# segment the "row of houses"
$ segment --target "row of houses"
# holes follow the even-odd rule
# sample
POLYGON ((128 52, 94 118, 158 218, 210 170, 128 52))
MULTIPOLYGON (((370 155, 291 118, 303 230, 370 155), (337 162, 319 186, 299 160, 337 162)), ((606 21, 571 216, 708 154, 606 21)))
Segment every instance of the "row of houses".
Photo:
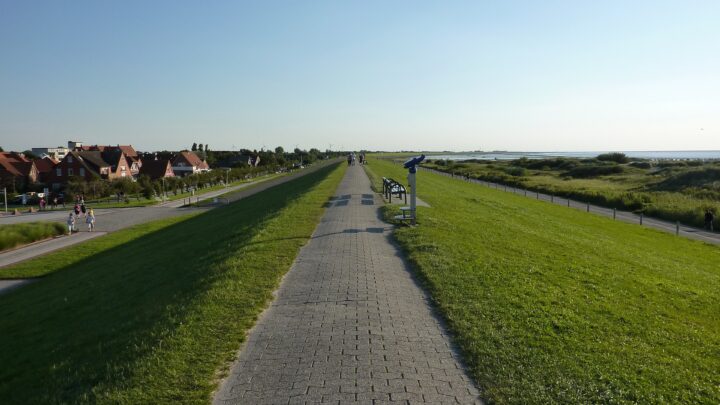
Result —
POLYGON ((141 156, 131 145, 94 145, 88 146, 72 141, 68 143, 68 151, 64 151, 62 158, 58 159, 51 155, 45 155, 31 160, 22 153, 10 152, 0 152, 0 178, 5 185, 11 182, 19 187, 34 183, 43 183, 57 191, 72 178, 82 178, 88 181, 97 178, 111 180, 121 178, 136 178, 142 174, 154 179, 165 177, 184 176, 210 170, 208 163, 191 151, 180 151, 170 159, 160 159, 152 155, 141 156))

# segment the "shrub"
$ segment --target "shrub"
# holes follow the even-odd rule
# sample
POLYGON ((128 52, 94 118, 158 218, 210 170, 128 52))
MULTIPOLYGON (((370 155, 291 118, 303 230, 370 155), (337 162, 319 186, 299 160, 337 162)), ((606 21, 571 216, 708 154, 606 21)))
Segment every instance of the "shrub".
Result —
POLYGON ((601 176, 605 175, 618 174, 624 172, 622 166, 614 165, 584 165, 582 166, 578 166, 564 173, 564 175, 569 176, 576 178, 589 178, 601 176))
POLYGON ((0 228, 0 251, 62 234, 66 231, 63 223, 53 222, 34 222, 32 223, 25 223, 5 225, 0 228))
POLYGON ((622 164, 627 163, 628 163, 629 159, 628 158, 624 153, 614 152, 613 153, 609 153, 601 154, 596 157, 597 160, 604 161, 610 161, 622 164))
POLYGON ((650 162, 644 161, 634 161, 629 164, 630 166, 643 169, 648 169, 652 168, 652 164, 650 162))

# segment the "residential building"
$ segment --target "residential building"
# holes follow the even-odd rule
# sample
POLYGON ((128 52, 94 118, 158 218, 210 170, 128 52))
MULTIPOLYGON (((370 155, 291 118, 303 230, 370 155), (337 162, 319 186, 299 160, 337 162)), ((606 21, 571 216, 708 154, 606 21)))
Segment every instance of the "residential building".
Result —
POLYGON ((185 150, 178 153, 172 160, 172 168, 176 176, 186 176, 192 174, 210 171, 209 165, 201 159, 193 152, 185 150))
POLYGON ((74 151, 69 152, 64 159, 55 165, 54 169, 48 177, 48 182, 52 185, 53 189, 59 189, 62 185, 67 183, 71 178, 76 177, 82 178, 89 181, 95 178, 102 178, 107 179, 111 178, 112 165, 104 161, 100 151, 74 151))
POLYGON ((26 158, 23 153, 7 152, 0 152, 0 181, 5 186, 12 186, 14 191, 23 188, 29 184, 37 182, 38 178, 38 172, 34 162, 26 158))
POLYGON ((159 159, 155 160, 144 160, 142 167, 140 169, 140 175, 146 175, 153 180, 160 178, 167 177, 173 177, 175 176, 172 165, 170 160, 164 159, 159 159))
POLYGON ((38 159, 34 159, 33 161, 35 165, 38 172, 38 181, 42 183, 47 183, 55 167, 60 161, 48 156, 38 159))

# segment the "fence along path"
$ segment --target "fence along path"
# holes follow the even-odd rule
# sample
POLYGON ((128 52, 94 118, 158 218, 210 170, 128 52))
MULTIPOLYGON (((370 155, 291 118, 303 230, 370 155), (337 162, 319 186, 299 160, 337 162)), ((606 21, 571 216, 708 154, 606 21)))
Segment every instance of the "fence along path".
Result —
POLYGON ((720 234, 697 228, 659 219, 636 214, 632 212, 603 207, 566 198, 515 187, 505 185, 472 178, 468 179, 463 176, 456 176, 452 174, 428 168, 420 167, 421 170, 434 173, 448 177, 454 178, 460 181, 465 181, 504 191, 526 196, 526 197, 544 201, 597 214, 602 215, 626 222, 633 223, 671 233, 684 237, 718 245, 720 244, 720 234))

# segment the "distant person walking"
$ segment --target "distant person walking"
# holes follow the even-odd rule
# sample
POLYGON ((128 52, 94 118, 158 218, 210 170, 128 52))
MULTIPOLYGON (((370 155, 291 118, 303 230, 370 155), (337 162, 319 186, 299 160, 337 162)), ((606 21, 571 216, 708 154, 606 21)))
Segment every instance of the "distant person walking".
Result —
POLYGON ((76 203, 73 210, 76 216, 79 217, 81 211, 80 206, 78 203, 76 203))
POLYGON ((68 217, 66 222, 68 229, 68 235, 72 235, 72 233, 75 227, 75 217, 73 213, 74 212, 71 212, 68 217))
POLYGON ((80 205, 80 209, 84 216, 87 217, 86 211, 86 207, 84 203, 84 201, 82 201, 80 205))
POLYGON ((713 230, 714 215, 712 211, 708 209, 705 214, 705 227, 711 231, 712 233, 714 229, 713 230))
POLYGON ((95 219, 94 210, 91 208, 86 216, 86 222, 88 229, 89 232, 93 232, 95 227, 95 219))
POLYGON ((348 154, 347 161, 349 167, 352 163, 352 155, 350 154, 348 154))

